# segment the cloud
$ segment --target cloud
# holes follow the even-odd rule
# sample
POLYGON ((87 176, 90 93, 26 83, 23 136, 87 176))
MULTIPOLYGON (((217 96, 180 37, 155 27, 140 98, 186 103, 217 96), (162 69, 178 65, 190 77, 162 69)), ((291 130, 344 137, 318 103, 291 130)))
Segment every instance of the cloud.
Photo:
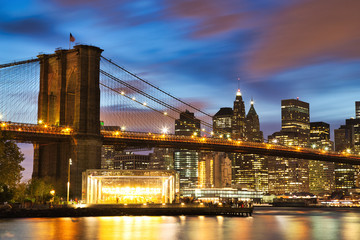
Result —
POLYGON ((229 0, 225 1, 209 0, 185 0, 183 1, 168 1, 167 4, 169 9, 167 14, 169 18, 174 18, 188 19, 194 22, 194 26, 192 29, 192 34, 194 37, 201 38, 230 32, 234 30, 237 31, 244 27, 244 22, 246 14, 241 10, 245 10, 244 1, 237 1, 229 0))
POLYGON ((9 19, 3 20, 0 24, 0 31, 1 31, 12 34, 30 35, 45 36, 52 32, 52 28, 51 23, 48 19, 44 19, 40 17, 36 16, 33 16, 29 17, 19 18, 13 19, 9 19))
POLYGON ((286 7, 271 15, 266 24, 262 28, 263 34, 259 35, 259 41, 253 46, 248 66, 248 70, 254 73, 262 75, 274 73, 280 71, 330 59, 336 59, 345 60, 360 57, 360 48, 358 47, 360 43, 360 16, 359 12, 360 6, 360 1, 352 0, 312 0, 296 4, 286 7))

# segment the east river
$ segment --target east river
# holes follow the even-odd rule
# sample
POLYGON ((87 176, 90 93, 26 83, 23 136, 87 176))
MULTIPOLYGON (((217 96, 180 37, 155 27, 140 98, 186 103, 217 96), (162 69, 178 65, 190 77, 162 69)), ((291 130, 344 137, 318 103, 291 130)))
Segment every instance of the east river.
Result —
POLYGON ((105 217, 59 218, 36 218, 0 219, 0 239, 98 239, 120 239, 129 240, 164 239, 168 240, 175 239, 194 239, 198 240, 237 239, 273 240, 292 239, 300 240, 309 239, 321 239, 332 240, 349 239, 353 240, 360 239, 360 209, 308 209, 304 208, 292 209, 282 209, 256 208, 252 217, 232 217, 176 216, 172 217, 166 216, 161 217, 139 216, 105 217))

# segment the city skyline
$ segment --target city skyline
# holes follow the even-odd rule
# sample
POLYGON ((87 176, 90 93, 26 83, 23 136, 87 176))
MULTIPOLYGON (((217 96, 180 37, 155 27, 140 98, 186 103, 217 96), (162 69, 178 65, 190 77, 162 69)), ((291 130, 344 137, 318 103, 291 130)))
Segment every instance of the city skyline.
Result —
MULTIPOLYGON (((68 1, 24 0, 20 2, 5 2, 1 10, 0 39, 2 47, 1 63, 34 57, 41 52, 50 53, 57 47, 68 48, 70 31, 75 38, 75 42, 96 45, 105 50, 104 55, 132 70, 140 76, 165 89, 184 100, 195 104, 213 115, 222 107, 231 107, 237 89, 239 76, 246 112, 250 106, 250 99, 254 98, 256 109, 260 119, 261 128, 265 137, 281 129, 280 109, 281 99, 293 99, 298 97, 303 101, 310 103, 310 122, 323 121, 329 123, 331 128, 331 138, 335 137, 332 130, 339 128, 349 117, 355 117, 354 102, 359 100, 360 84, 358 80, 360 73, 360 52, 356 45, 359 41, 360 34, 357 30, 360 23, 360 17, 357 13, 360 3, 351 1, 339 2, 334 0, 326 1, 327 8, 323 8, 325 1, 290 1, 286 3, 272 3, 265 1, 254 3, 250 1, 228 1, 220 5, 217 0, 209 1, 197 0, 181 2, 159 1, 148 2, 144 1, 133 3, 126 1, 119 3, 90 1, 86 2, 80 0, 68 1)), ((24 150, 26 156, 31 156, 31 146, 24 150)))

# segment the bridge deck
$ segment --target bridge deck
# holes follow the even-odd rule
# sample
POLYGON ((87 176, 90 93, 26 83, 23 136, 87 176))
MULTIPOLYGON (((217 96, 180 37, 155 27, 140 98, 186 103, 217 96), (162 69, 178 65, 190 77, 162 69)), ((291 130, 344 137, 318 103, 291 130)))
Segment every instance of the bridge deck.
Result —
MULTIPOLYGON (((330 162, 346 163, 354 165, 360 165, 360 155, 354 155, 343 152, 341 153, 308 148, 284 146, 272 144, 242 141, 237 140, 199 137, 194 137, 148 133, 112 131, 100 131, 103 138, 103 143, 111 145, 113 144, 122 145, 125 147, 135 146, 152 147, 177 148, 226 152, 251 153, 255 154, 304 159, 325 161, 330 162)), ((18 141, 32 142, 43 141, 69 141, 74 134, 71 128, 43 125, 2 122, 0 125, 0 130, 11 134, 12 138, 18 141)))

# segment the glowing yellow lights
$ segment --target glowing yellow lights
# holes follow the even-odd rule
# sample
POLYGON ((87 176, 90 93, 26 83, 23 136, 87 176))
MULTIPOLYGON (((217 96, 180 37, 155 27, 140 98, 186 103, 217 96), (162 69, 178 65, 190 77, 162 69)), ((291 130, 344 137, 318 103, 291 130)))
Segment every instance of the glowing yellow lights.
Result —
POLYGON ((204 205, 201 201, 200 205, 203 206, 204 205))
POLYGON ((38 120, 39 125, 40 124, 43 124, 43 120, 39 119, 41 120, 38 120))
POLYGON ((161 204, 164 206, 167 204, 163 203, 161 204))
POLYGON ((6 125, 6 123, 2 123, 1 126, 1 127, 5 127, 6 125))
POLYGON ((117 136, 121 133, 118 131, 117 131, 113 134, 117 136))
POLYGON ((193 135, 196 136, 198 135, 197 132, 194 132, 193 135))
POLYGON ((233 140, 231 138, 227 138, 229 139, 227 140, 231 142, 233 140))
POLYGON ((43 126, 46 128, 49 126, 46 124, 43 126))
POLYGON ((202 128, 202 131, 205 131, 205 128, 202 128))
POLYGON ((214 135, 214 132, 212 131, 209 133, 212 135, 214 135))
POLYGON ((186 203, 181 203, 181 206, 184 206, 185 204, 186 203))
POLYGON ((54 196, 55 194, 55 190, 51 190, 50 193, 50 194, 54 196))
POLYGON ((137 99, 134 97, 132 97, 132 100, 135 101, 137 99))
POLYGON ((218 137, 223 138, 223 135, 222 134, 218 137))
POLYGON ((148 205, 146 204, 148 203, 143 203, 144 206, 148 205))
POLYGON ((126 129, 125 125, 124 127, 123 125, 121 128, 121 131, 125 131, 126 129))
POLYGON ((218 205, 221 206, 222 206, 222 203, 220 201, 218 205))
POLYGON ((123 91, 122 90, 121 95, 125 95, 125 92, 123 91))
POLYGON ((66 128, 61 131, 67 132, 70 132, 71 130, 71 128, 66 128))
POLYGON ((147 106, 147 103, 145 102, 142 104, 145 106, 147 106))
POLYGON ((167 114, 167 112, 162 113, 166 116, 167 114))
POLYGON ((347 148, 349 149, 346 149, 347 154, 348 153, 351 153, 351 149, 347 148))
POLYGON ((22 131, 22 129, 20 128, 18 128, 18 131, 22 131))
POLYGON ((203 138, 200 139, 203 141, 207 140, 203 137, 203 138))
POLYGON ((106 194, 114 194, 130 196, 138 196, 147 195, 160 194, 161 192, 161 188, 152 188, 132 187, 103 187, 101 191, 106 194))

